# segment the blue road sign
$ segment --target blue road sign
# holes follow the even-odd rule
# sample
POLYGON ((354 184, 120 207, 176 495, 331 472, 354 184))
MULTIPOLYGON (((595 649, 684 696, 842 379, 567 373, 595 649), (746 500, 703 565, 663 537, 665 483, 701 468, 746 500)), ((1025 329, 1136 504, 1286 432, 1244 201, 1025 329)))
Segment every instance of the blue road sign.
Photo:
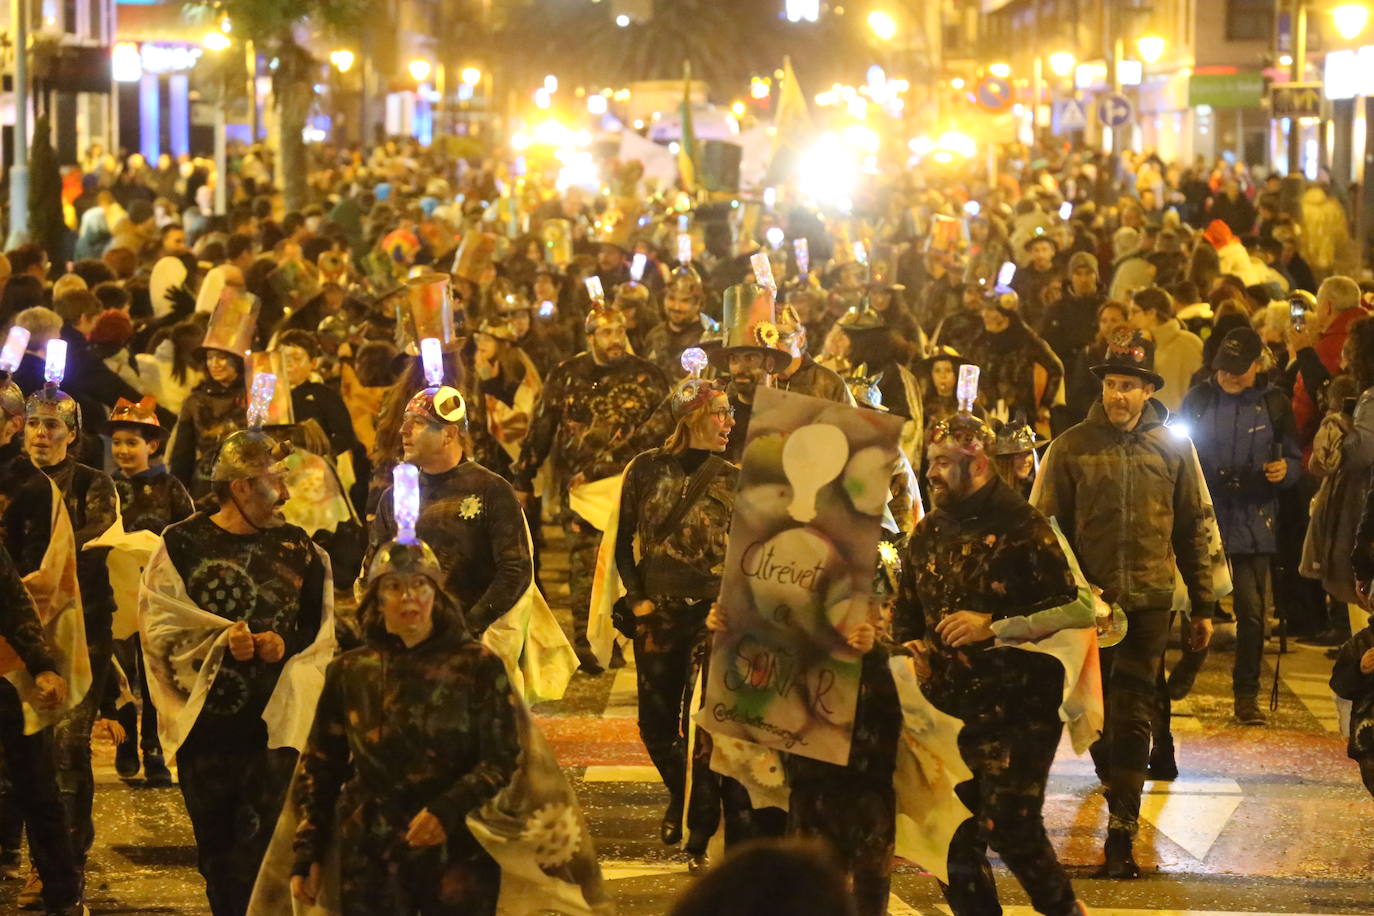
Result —
POLYGON ((1112 128, 1121 127, 1131 120, 1134 113, 1131 101, 1124 95, 1117 93, 1112 93, 1103 96, 1097 100, 1095 107, 1095 114, 1099 124, 1112 128))
POLYGON ((1066 99, 1056 103, 1055 107, 1056 121, 1060 130, 1081 130, 1085 128, 1087 123, 1086 111, 1082 102, 1075 99, 1066 99))
POLYGON ((982 79, 976 88, 975 96, 979 105, 987 110, 996 112, 1008 110, 1013 105, 1012 88, 1009 80, 989 76, 982 79))

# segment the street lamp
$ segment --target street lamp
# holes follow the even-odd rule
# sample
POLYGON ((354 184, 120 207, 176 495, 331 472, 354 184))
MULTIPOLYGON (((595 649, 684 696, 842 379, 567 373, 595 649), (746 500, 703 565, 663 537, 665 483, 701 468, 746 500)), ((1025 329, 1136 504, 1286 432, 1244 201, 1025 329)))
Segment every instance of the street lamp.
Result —
POLYGON ((877 38, 883 41, 891 40, 897 33, 897 23, 891 15, 882 11, 874 11, 867 17, 867 23, 877 38))
POLYGON ((202 45, 206 50, 214 52, 223 51, 230 47, 231 39, 221 31, 215 30, 207 33, 202 39, 202 45))
POLYGON ((355 56, 352 51, 345 49, 332 51, 329 58, 331 64, 341 73, 345 73, 350 70, 355 61, 355 56))
POLYGON ((482 75, 480 69, 473 67, 466 67, 461 72, 461 79, 464 84, 470 86, 475 86, 481 81, 482 75))
POLYGON ((988 69, 990 74, 996 78, 1003 79, 1010 77, 1011 73, 1011 68, 1009 64, 999 62, 990 65, 988 69))
POLYGON ((1136 43, 1141 59, 1150 64, 1154 64, 1163 57, 1166 46, 1166 42, 1164 38, 1154 35, 1147 35, 1139 38, 1136 43))
POLYGON ((1048 63, 1052 73, 1062 78, 1068 76, 1074 69, 1077 62, 1074 54, 1067 51, 1058 51, 1048 56, 1048 63))
POLYGON ((418 58, 411 61, 408 68, 411 76, 417 83, 425 82, 431 73, 432 67, 429 61, 418 58))
POLYGON ((1363 32, 1367 24, 1369 16, 1369 9, 1363 3, 1347 3, 1334 8, 1331 12, 1336 28, 1341 37, 1346 40, 1351 40, 1363 32))

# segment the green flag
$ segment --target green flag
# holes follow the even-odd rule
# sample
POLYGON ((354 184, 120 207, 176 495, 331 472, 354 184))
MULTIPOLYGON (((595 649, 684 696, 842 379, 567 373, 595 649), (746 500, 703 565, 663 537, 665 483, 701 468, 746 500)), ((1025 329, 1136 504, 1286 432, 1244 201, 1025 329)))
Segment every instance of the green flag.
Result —
POLYGON ((684 61, 684 86, 680 112, 681 132, 678 156, 678 166, 683 189, 690 193, 695 191, 697 186, 697 144, 691 114, 691 68, 690 61, 684 61))

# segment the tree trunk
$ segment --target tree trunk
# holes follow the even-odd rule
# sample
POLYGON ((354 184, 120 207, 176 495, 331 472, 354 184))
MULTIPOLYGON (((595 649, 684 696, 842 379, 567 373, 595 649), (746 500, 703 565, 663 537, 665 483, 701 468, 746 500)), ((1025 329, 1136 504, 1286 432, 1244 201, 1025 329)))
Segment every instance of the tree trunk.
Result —
POLYGON ((301 211, 307 204, 307 182, 308 160, 303 134, 313 99, 314 61, 306 51, 293 43, 288 43, 280 50, 278 71, 274 80, 273 95, 277 103, 280 138, 279 176, 282 184, 286 211, 301 211))

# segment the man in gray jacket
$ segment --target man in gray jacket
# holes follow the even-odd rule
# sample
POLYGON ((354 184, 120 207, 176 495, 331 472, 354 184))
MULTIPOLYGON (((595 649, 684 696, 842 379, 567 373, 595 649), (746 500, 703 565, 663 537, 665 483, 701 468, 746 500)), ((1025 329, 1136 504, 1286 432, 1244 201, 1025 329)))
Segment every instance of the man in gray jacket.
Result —
POLYGON ((1173 436, 1163 425, 1169 411, 1151 397, 1164 384, 1153 365, 1154 343, 1141 333, 1122 328, 1110 343, 1105 362, 1091 368, 1102 383, 1102 399, 1092 405, 1086 420, 1066 431, 1047 452, 1032 501, 1044 515, 1056 517, 1081 562, 1086 579, 1128 614, 1128 634, 1120 644, 1102 651, 1106 721, 1103 737, 1091 748, 1098 773, 1108 788, 1109 812, 1105 875, 1116 879, 1140 876, 1132 851, 1148 757, 1156 680, 1168 637, 1176 565, 1182 575, 1192 606, 1191 646, 1199 651, 1210 642, 1215 595, 1212 587, 1203 501, 1189 443, 1173 436))

